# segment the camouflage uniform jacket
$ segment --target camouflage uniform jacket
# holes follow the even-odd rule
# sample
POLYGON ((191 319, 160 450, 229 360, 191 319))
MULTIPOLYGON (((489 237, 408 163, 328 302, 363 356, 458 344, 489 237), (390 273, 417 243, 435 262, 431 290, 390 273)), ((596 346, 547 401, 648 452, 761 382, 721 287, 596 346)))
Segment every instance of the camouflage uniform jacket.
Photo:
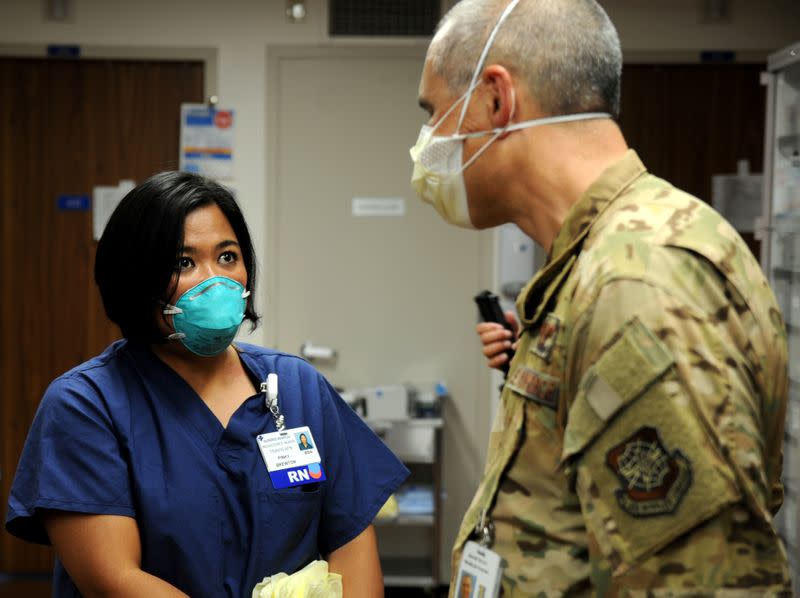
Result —
POLYGON ((484 508, 496 526, 494 548, 504 559, 503 596, 791 596, 786 555, 772 522, 781 502, 782 437, 788 389, 786 329, 771 290, 747 246, 725 220, 704 203, 648 173, 632 150, 595 181, 570 211, 555 241, 547 264, 523 290, 517 302, 522 331, 492 432, 484 477, 465 516, 453 551, 453 570, 484 508))

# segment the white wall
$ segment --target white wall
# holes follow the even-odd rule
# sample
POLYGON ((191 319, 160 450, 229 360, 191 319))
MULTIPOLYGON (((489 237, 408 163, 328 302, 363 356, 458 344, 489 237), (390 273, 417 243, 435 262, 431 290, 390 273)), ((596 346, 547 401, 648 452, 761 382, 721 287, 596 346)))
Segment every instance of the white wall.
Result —
MULTIPOLYGON (((135 55, 172 57, 181 56, 181 49, 207 48, 215 51, 217 64, 209 72, 217 77, 207 87, 218 94, 222 104, 237 109, 236 185, 263 264, 267 241, 265 164, 269 132, 265 130, 266 100, 266 46, 270 44, 324 45, 331 42, 327 39, 327 0, 307 0, 308 17, 303 24, 286 23, 283 0, 235 0, 226 4, 213 0, 69 0, 73 10, 72 23, 45 23, 43 0, 1 0, 0 5, 0 53, 21 50, 43 56, 45 43, 79 44, 86 47, 86 54, 101 55, 115 46, 135 55)), ((699 0, 609 0, 602 2, 617 24, 625 51, 631 60, 648 60, 665 52, 673 58, 693 57, 699 49, 730 49, 739 51, 741 56, 758 57, 800 38, 800 3, 796 0, 732 0, 732 23, 724 25, 700 25, 698 17, 699 0)), ((265 343, 263 328, 253 334, 252 342, 265 343)), ((382 40, 386 44, 424 43, 424 41, 382 40)), ((364 44, 363 40, 336 40, 336 44, 364 44)))

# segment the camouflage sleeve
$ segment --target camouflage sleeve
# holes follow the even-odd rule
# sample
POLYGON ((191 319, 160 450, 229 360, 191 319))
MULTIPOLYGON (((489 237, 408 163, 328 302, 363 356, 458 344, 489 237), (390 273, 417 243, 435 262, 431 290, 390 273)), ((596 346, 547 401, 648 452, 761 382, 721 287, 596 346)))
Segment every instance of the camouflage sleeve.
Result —
POLYGON ((736 322, 719 320, 720 307, 728 301, 721 282, 711 267, 688 289, 675 282, 637 277, 605 281, 585 305, 590 306, 575 320, 566 374, 567 418, 562 459, 576 486, 588 534, 593 584, 597 596, 614 596, 656 589, 668 596, 713 596, 718 588, 736 588, 749 596, 780 595, 788 588, 785 556, 763 509, 772 491, 764 478, 765 445, 758 395, 736 341, 736 322), (746 462, 758 480, 743 479, 741 461, 746 462))

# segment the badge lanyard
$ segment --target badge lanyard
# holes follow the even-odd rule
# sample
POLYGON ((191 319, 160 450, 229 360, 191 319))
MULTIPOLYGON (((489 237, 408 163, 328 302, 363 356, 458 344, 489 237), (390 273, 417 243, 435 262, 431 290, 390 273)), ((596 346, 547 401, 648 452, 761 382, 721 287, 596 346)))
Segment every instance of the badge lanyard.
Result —
POLYGON ((481 518, 476 524, 474 532, 477 543, 486 548, 491 548, 494 542, 494 525, 490 518, 487 517, 487 510, 485 507, 481 512, 481 518))
POLYGON ((260 391, 265 393, 265 404, 271 413, 278 431, 283 431, 285 427, 285 420, 283 415, 281 414, 278 402, 278 376, 274 373, 268 374, 266 382, 261 383, 260 387, 260 391))

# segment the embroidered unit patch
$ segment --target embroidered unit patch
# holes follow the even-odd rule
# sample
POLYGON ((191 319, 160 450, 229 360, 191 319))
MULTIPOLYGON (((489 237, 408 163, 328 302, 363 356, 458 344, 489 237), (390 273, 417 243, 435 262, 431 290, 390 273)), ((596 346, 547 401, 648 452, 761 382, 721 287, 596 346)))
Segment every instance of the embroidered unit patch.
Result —
POLYGON ((506 384, 511 389, 521 395, 536 402, 552 408, 557 408, 558 402, 560 383, 558 378, 542 373, 526 367, 518 367, 512 371, 506 384))
POLYGON ((662 443, 657 430, 651 427, 642 427, 626 440, 614 447, 607 453, 606 462, 623 484, 615 492, 620 507, 634 517, 648 517, 673 513, 692 484, 692 470, 690 461, 677 449, 669 453, 662 443))
POLYGON ((559 330, 561 321, 554 314, 550 313, 545 318, 539 330, 538 336, 535 342, 531 347, 531 352, 548 362, 550 361, 552 353, 559 330))

